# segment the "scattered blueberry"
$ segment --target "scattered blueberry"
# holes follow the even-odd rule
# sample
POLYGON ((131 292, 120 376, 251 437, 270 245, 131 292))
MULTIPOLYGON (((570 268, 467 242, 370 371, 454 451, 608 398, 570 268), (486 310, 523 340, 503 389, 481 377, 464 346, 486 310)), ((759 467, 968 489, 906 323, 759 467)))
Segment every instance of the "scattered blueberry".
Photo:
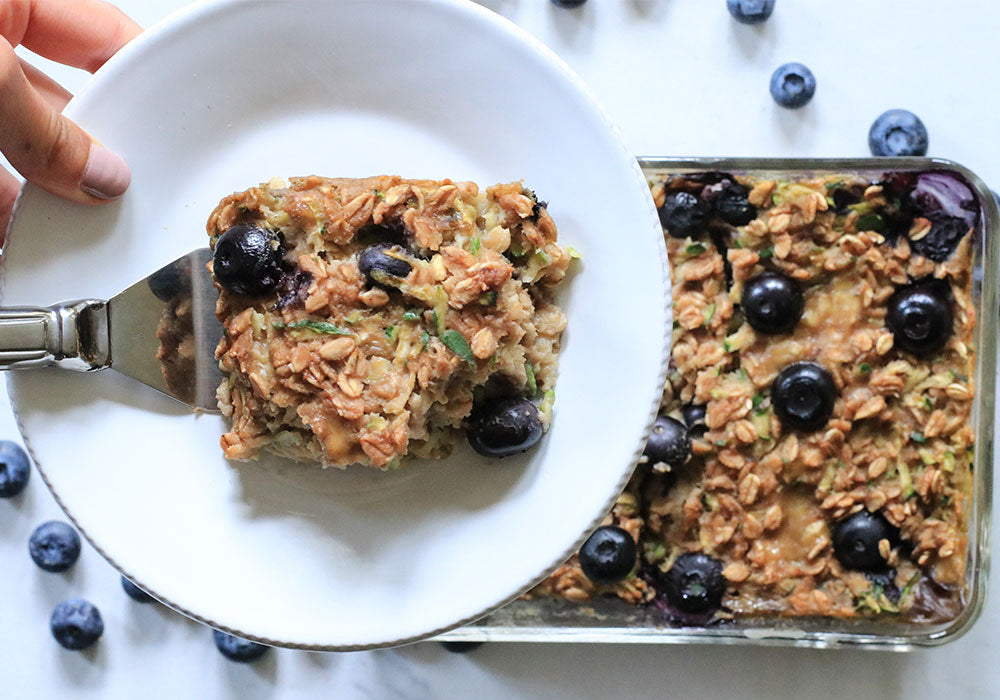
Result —
POLYGON ((235 662, 248 663, 257 660, 269 650, 268 646, 228 634, 218 630, 213 630, 214 642, 219 651, 228 659, 235 662))
POLYGON ((489 402, 476 409, 470 418, 470 426, 467 432, 469 443, 476 452, 488 457, 503 457, 524 452, 539 441, 543 432, 540 416, 537 407, 527 399, 513 398, 505 398, 489 402))
POLYGON ((618 526, 601 526, 585 542, 579 552, 579 561, 584 574, 593 582, 602 585, 613 584, 626 578, 634 568, 636 560, 636 543, 628 532, 618 526))
POLYGON ((30 477, 30 462, 26 453, 18 444, 3 439, 0 443, 0 498, 10 498, 19 494, 25 489, 30 477))
POLYGON ((829 372, 819 365, 811 362, 798 362, 783 368, 771 386, 771 399, 776 413, 786 428, 810 431, 823 427, 832 415, 836 396, 836 386, 829 372))
POLYGON ((152 597, 124 576, 121 576, 121 584, 123 589, 128 596, 135 601, 141 603, 148 603, 154 600, 152 597))
POLYGON ((451 653, 464 654, 480 648, 485 643, 480 641, 475 642, 461 641, 442 641, 440 643, 443 648, 451 653))
POLYGON ((213 258, 213 271, 216 279, 222 287, 236 294, 256 296, 273 291, 277 286, 281 277, 282 250, 278 238, 268 230, 252 224, 235 224, 220 236, 216 242, 213 258))
POLYGON ((684 424, 670 417, 661 415, 655 420, 643 454, 646 464, 656 470, 657 465, 665 464, 675 468, 681 467, 687 460, 690 455, 691 447, 688 431, 684 424))
POLYGON ((928 136, 926 128, 922 121, 913 113, 902 109, 892 109, 881 114, 872 124, 869 134, 869 146, 872 154, 876 156, 925 156, 928 149, 928 136))
POLYGON ((54 609, 50 619, 50 629, 53 636, 60 645, 69 650, 82 650, 94 644, 101 636, 104 630, 104 624, 98 609, 91 603, 83 599, 75 598, 59 603, 54 609))
POLYGON ((944 298, 939 290, 930 284, 915 284, 903 288, 895 292, 888 302, 886 324, 893 334, 895 344, 902 349, 917 355, 930 355, 941 349, 947 341, 952 331, 953 316, 948 300, 944 298))
POLYGON ((29 540, 29 552, 32 559, 40 568, 50 572, 61 572, 70 568, 77 560, 81 551, 81 543, 78 533, 69 525, 60 521, 49 521, 37 527, 32 533, 29 540))
POLYGON ((677 238, 684 238, 702 231, 709 221, 711 210, 709 204, 693 194, 686 192, 672 192, 666 196, 664 204, 658 210, 659 217, 662 225, 670 236, 677 238))
POLYGON ((706 414, 706 405, 689 404, 682 407, 682 415, 687 426, 689 434, 695 436, 703 435, 707 430, 707 426, 705 422, 706 414))
POLYGON ((786 275, 776 272, 764 272, 749 280, 744 284, 741 301, 741 305, 748 322, 754 330, 767 334, 779 334, 792 332, 801 317, 804 309, 804 297, 797 283, 786 275))
POLYGON ((770 91, 773 98, 780 106, 792 109, 800 108, 807 104, 815 94, 816 82, 814 75, 807 67, 800 63, 793 62, 785 64, 776 69, 772 75, 770 82, 770 91))
POLYGON ((749 190, 739 183, 731 182, 722 186, 716 195, 713 204, 717 215, 728 224, 735 226, 742 226, 748 224, 757 217, 757 208, 748 201, 749 190))
POLYGON ((702 553, 687 553, 679 556, 665 576, 665 593, 670 604, 682 612, 691 613, 704 613, 719 606, 725 591, 725 582, 722 575, 722 563, 712 557, 702 553))
POLYGON ((881 570, 888 564, 879 550, 879 542, 884 539, 895 545, 899 539, 899 532, 879 513, 872 513, 866 510, 862 510, 839 521, 833 528, 833 545, 836 558, 846 568, 868 571, 881 570))
POLYGON ((727 0, 727 7, 729 12, 733 18, 742 23, 751 25, 765 22, 771 15, 774 9, 775 4, 775 0, 727 0))
POLYGON ((558 7, 565 8, 574 8, 582 6, 587 0, 552 0, 552 4, 558 7))
POLYGON ((368 284, 392 288, 387 282, 386 277, 405 278, 410 272, 412 267, 408 261, 395 257, 404 253, 403 248, 397 244, 383 242, 374 244, 364 249, 358 256, 358 269, 365 277, 368 284))

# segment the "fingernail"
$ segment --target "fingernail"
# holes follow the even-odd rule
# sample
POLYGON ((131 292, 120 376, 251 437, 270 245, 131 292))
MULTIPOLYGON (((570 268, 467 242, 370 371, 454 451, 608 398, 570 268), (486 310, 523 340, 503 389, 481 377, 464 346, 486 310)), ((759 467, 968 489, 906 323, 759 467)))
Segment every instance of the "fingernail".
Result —
POLYGON ((81 191, 101 199, 114 199, 119 197, 126 191, 131 179, 130 171, 124 160, 116 154, 93 142, 90 148, 88 160, 80 184, 81 191))

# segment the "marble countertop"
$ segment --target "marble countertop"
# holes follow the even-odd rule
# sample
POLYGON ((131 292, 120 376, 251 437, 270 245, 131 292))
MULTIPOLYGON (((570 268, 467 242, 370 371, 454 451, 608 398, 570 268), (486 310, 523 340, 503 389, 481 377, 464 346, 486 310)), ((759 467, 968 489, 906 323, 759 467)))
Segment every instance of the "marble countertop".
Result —
MULTIPOLYGON (((36 525, 61 513, 36 473, 25 495, 0 504, 0 694, 12 698, 299 698, 321 696, 352 698, 569 698, 650 697, 709 698, 881 698, 1000 697, 995 624, 1000 623, 999 577, 995 577, 983 617, 966 636, 941 648, 904 654, 848 650, 829 651, 746 647, 489 644, 468 655, 451 655, 432 642, 376 652, 322 654, 277 650, 250 667, 227 662, 215 649, 208 629, 160 606, 135 604, 122 593, 116 572, 86 544, 79 564, 66 574, 47 574, 33 565, 26 552, 27 537, 36 525), (50 637, 47 621, 53 605, 70 595, 82 595, 99 605, 107 628, 99 645, 85 653, 64 652, 50 637)), ((1000 188, 1000 141, 995 127, 1000 91, 996 91, 1000 48, 994 35, 1000 23, 1000 4, 933 0, 845 0, 826 4, 811 0, 779 0, 771 21, 754 29, 732 22, 722 0, 590 0, 581 11, 559 10, 547 0, 485 0, 481 3, 505 15, 546 42, 588 81, 637 155, 866 156, 870 122, 885 109, 904 106, 918 114, 929 128, 930 154, 957 160, 1000 188), (771 70, 787 61, 802 61, 814 71, 819 86, 813 103, 796 112, 774 105, 766 89, 771 70)), ((182 0, 117 0, 119 5, 146 27, 186 3, 182 0)), ((31 58, 72 91, 85 85, 86 74, 31 58)), ((18 435, 10 410, 1 408, 0 438, 18 435)))

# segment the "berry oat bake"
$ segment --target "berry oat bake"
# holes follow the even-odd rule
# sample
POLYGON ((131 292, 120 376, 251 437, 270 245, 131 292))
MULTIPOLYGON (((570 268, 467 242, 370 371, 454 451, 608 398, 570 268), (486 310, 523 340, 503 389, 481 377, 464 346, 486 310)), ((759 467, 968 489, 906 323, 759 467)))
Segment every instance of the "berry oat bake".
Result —
POLYGON ((226 376, 218 391, 219 405, 232 427, 220 440, 228 459, 253 460, 263 448, 288 458, 338 466, 361 464, 384 469, 397 468, 409 457, 439 457, 447 454, 466 426, 471 447, 491 457, 526 451, 549 425, 560 340, 567 318, 553 302, 553 290, 564 277, 573 252, 557 245, 557 229, 544 204, 518 182, 480 189, 472 182, 409 180, 389 175, 362 179, 330 179, 312 176, 266 183, 223 199, 207 221, 214 257, 211 266, 220 295, 217 312, 225 331, 216 353, 226 376))
POLYGON ((972 189, 952 172, 931 171, 922 173, 889 173, 874 180, 853 176, 816 176, 788 181, 715 172, 652 176, 649 183, 662 221, 672 267, 674 322, 672 361, 659 415, 637 472, 604 524, 574 557, 529 594, 585 601, 599 595, 614 595, 628 603, 654 605, 679 624, 701 624, 750 615, 835 617, 894 616, 914 623, 954 619, 964 604, 968 514, 971 507, 974 432, 970 420, 973 390, 975 308, 972 299, 973 252, 980 207, 972 189))

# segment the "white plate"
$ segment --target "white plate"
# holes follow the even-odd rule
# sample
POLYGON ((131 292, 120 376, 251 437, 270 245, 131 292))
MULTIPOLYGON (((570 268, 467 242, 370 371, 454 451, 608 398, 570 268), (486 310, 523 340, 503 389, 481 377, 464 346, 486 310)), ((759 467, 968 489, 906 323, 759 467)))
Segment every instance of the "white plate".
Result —
POLYGON ((102 68, 66 112, 130 163, 134 181, 123 202, 91 209, 65 203, 32 186, 24 189, 5 253, 4 304, 46 304, 79 297, 107 297, 187 250, 206 244, 205 219, 222 196, 278 175, 361 176, 386 173, 493 183, 521 179, 548 201, 564 242, 581 250, 584 262, 562 296, 569 318, 556 393, 555 425, 535 451, 494 465, 463 447, 444 462, 421 462, 399 472, 316 470, 272 459, 238 466, 224 461, 217 442, 224 426, 219 416, 193 416, 167 399, 110 371, 83 376, 55 370, 15 373, 8 382, 25 440, 55 495, 86 536, 112 563, 161 600, 200 621, 270 644, 319 649, 356 649, 414 641, 476 618, 519 594, 570 555, 610 506, 639 454, 659 400, 670 327, 663 240, 650 197, 637 165, 585 88, 554 55, 511 23, 472 3, 452 0, 246 0, 196 3, 148 32, 102 68))

